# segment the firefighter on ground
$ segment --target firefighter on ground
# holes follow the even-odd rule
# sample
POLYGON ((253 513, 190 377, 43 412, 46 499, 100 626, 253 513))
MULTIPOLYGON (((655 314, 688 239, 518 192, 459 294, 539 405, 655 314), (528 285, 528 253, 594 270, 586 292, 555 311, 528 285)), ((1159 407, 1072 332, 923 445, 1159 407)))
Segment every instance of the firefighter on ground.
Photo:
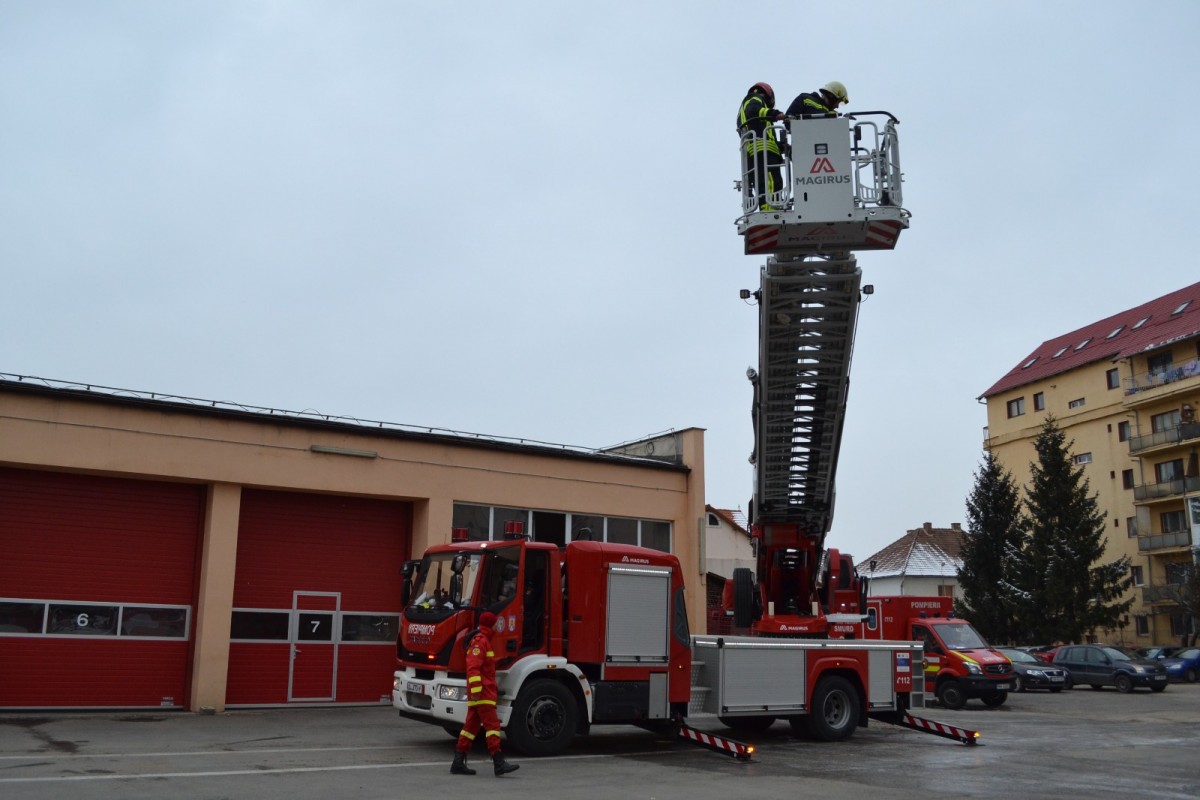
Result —
POLYGON ((838 107, 848 103, 848 95, 845 85, 838 81, 831 81, 816 92, 804 93, 797 96, 789 106, 786 113, 791 116, 836 114, 838 107))
POLYGON ((783 148, 778 140, 772 122, 783 119, 784 115, 774 107, 775 98, 773 88, 763 81, 752 86, 740 105, 737 120, 738 135, 743 138, 743 175, 756 195, 759 211, 774 211, 768 200, 771 194, 783 188, 782 174, 783 148), (753 137, 747 137, 747 133, 754 133, 753 137))
POLYGON ((496 710, 498 691, 495 674, 495 659, 491 641, 496 615, 491 612, 484 612, 479 619, 479 627, 470 637, 467 644, 466 659, 468 702, 467 715, 456 745, 456 750, 451 770, 452 774, 473 775, 477 772, 468 766, 466 758, 481 728, 485 733, 486 744, 493 761, 495 775, 500 776, 518 769, 519 765, 507 762, 501 752, 500 734, 501 727, 496 710))

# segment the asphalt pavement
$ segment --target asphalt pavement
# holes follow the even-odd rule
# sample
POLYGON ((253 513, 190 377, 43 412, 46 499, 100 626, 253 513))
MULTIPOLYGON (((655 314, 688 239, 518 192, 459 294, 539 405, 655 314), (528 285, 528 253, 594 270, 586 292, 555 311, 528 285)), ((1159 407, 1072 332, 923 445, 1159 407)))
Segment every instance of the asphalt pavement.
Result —
MULTIPOLYGON (((678 740, 670 742, 633 727, 596 728, 560 757, 532 759, 509 753, 522 769, 501 779, 493 776, 485 753, 471 756, 477 776, 450 776, 453 740, 440 728, 399 719, 389 707, 264 709, 232 711, 224 714, 87 712, 0 714, 0 799, 133 800, 170 797, 179 800, 296 800, 342 798, 461 797, 474 792, 492 799, 541 797, 559 800, 636 800, 827 797, 1016 798, 1200 798, 1200 685, 1173 684, 1161 695, 1142 690, 1123 695, 1111 689, 1016 694, 996 710, 973 701, 957 712, 934 707, 918 713, 927 718, 982 731, 979 747, 875 722, 843 743, 820 743, 796 738, 782 721, 755 738, 755 758, 747 763, 678 740)), ((731 735, 714 720, 702 727, 731 735)))

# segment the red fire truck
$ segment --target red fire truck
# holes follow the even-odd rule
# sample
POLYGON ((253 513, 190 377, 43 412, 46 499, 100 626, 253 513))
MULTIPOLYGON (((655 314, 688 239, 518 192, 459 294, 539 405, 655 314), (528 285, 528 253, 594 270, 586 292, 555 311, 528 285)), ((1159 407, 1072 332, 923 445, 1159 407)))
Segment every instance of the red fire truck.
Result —
POLYGON ((866 598, 866 619, 857 626, 855 635, 868 640, 912 639, 923 643, 925 687, 946 708, 959 709, 971 698, 979 698, 985 705, 993 707, 1003 705, 1013 685, 1012 663, 1005 656, 992 648, 967 621, 954 615, 952 598, 939 596, 880 596, 866 598))
POLYGON ((422 560, 407 563, 392 703, 403 717, 438 724, 457 736, 466 714, 465 642, 484 609, 497 614, 494 638, 500 696, 496 709, 511 745, 529 755, 557 754, 594 724, 632 724, 665 732, 675 731, 690 715, 711 714, 737 729, 756 730, 785 717, 793 727, 825 740, 843 739, 871 718, 900 721, 910 706, 923 704, 920 643, 798 640, 692 636, 688 625, 681 568, 675 555, 639 547, 577 540, 564 547, 529 541, 516 530, 503 541, 459 541, 430 548, 422 560))

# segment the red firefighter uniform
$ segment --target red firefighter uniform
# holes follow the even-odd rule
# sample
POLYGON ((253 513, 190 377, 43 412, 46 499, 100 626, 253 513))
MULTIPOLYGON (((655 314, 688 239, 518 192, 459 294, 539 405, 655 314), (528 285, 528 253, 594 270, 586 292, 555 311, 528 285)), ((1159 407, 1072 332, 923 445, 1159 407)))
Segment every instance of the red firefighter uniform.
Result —
POLYGON ((467 646, 466 657, 468 708, 465 722, 457 742, 456 751, 465 753, 469 751, 481 727, 485 731, 487 748, 494 757, 501 749, 500 735, 501 727, 496 711, 498 691, 495 675, 495 660, 491 642, 492 628, 483 624, 493 615, 485 613, 481 619, 481 627, 472 637, 467 646))

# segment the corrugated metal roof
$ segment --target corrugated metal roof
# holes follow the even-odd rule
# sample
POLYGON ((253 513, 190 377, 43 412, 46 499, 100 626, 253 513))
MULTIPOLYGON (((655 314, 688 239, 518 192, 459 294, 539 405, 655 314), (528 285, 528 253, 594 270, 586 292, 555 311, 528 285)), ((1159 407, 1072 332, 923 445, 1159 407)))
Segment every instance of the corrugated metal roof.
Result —
POLYGON ((1165 346, 1175 341, 1200 335, 1200 282, 1085 326, 1072 332, 1044 342, 979 397, 985 398, 1089 364, 1106 359, 1113 361, 1165 346))
POLYGON ((964 533, 960 527, 942 528, 933 528, 931 523, 926 523, 923 527, 908 531, 904 536, 856 565, 859 573, 868 577, 915 576, 956 576, 962 562, 961 555, 964 533), (875 561, 875 567, 871 570, 871 562, 875 561))

